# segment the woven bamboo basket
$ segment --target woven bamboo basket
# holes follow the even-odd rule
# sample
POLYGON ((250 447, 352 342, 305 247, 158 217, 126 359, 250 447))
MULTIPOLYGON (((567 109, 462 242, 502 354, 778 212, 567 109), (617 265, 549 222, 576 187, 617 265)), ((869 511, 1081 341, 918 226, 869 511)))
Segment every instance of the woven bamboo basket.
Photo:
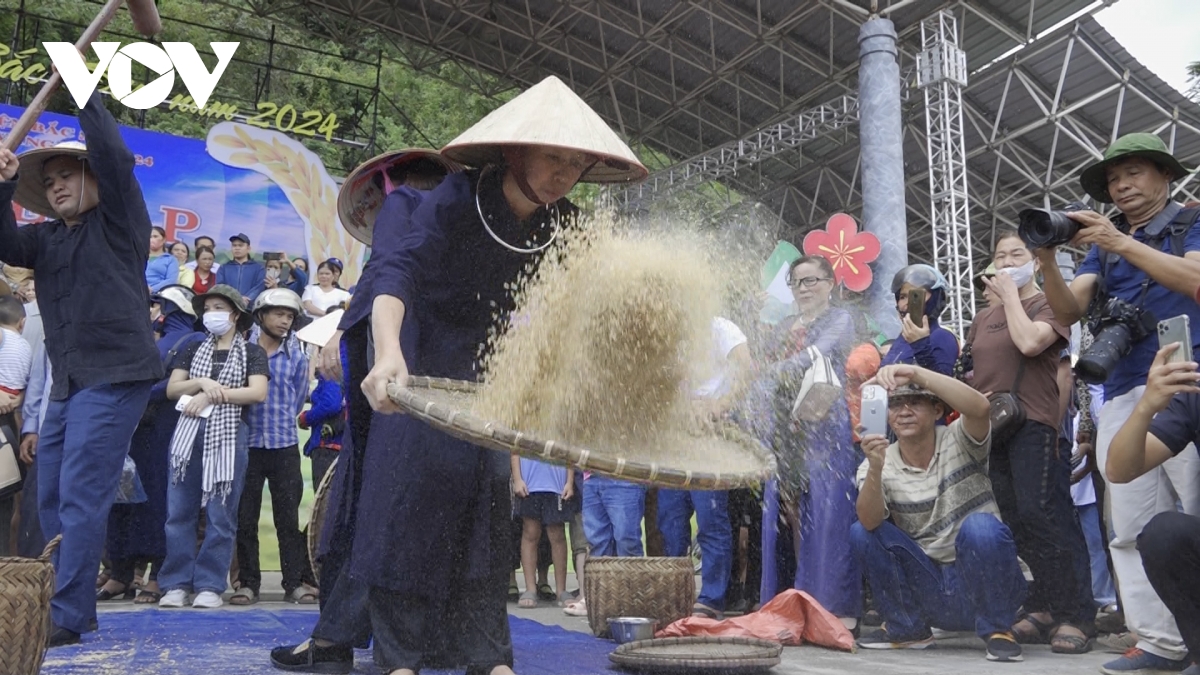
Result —
POLYGON ((307 529, 307 548, 314 577, 319 579, 320 573, 320 565, 318 561, 318 554, 326 515, 328 508, 328 496, 331 491, 331 486, 336 469, 338 458, 335 458, 322 478, 315 493, 307 529))
POLYGON ((655 619, 661 627, 691 615, 696 595, 693 563, 690 558, 646 557, 589 557, 585 566, 584 585, 589 624, 596 637, 607 638, 611 636, 607 619, 617 617, 641 617, 655 619))
POLYGON ((0 558, 0 673, 7 675, 35 675, 39 672, 47 650, 50 633, 50 601, 55 589, 55 572, 50 558, 62 539, 60 534, 47 544, 41 556, 37 559, 10 557, 0 558))
POLYGON ((765 672, 781 662, 782 644, 757 639, 737 637, 711 637, 703 636, 644 640, 621 645, 609 657, 612 662, 626 669, 664 673, 684 673, 688 674, 710 672, 722 675, 746 675, 765 672))
POLYGON ((410 377, 407 387, 389 384, 388 392, 393 401, 407 413, 454 437, 488 448, 554 464, 570 466, 629 481, 697 490, 723 490, 759 485, 776 474, 775 456, 752 438, 731 425, 724 426, 712 435, 695 437, 697 446, 702 445, 713 458, 736 459, 738 470, 721 472, 673 468, 656 461, 643 461, 636 457, 619 456, 610 450, 584 448, 561 442, 539 438, 475 416, 468 410, 479 386, 471 382, 438 378, 410 377))

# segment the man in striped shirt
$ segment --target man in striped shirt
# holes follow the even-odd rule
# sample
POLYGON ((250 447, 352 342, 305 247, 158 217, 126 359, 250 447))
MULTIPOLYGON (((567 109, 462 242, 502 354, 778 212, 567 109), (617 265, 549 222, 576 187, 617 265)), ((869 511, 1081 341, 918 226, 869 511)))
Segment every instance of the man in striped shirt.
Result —
POLYGON ((933 645, 932 627, 955 631, 974 630, 987 644, 987 659, 997 661, 1021 661, 1021 649, 1010 632, 1027 587, 1019 566, 1013 534, 1000 520, 987 472, 990 437, 989 401, 968 385, 917 366, 895 365, 882 368, 872 382, 889 390, 888 422, 898 442, 890 444, 882 434, 865 435, 861 444, 868 459, 859 467, 858 521, 851 530, 855 553, 866 573, 885 626, 860 638, 859 646, 871 649, 920 649, 933 645), (936 425, 953 408, 962 416, 948 426, 936 425))
POLYGON ((248 605, 257 601, 261 582, 259 562, 258 531, 264 484, 270 488, 275 528, 278 538, 283 588, 286 600, 304 604, 316 604, 315 580, 307 559, 305 541, 298 522, 303 483, 296 418, 303 409, 309 390, 308 358, 291 328, 301 310, 300 297, 290 290, 276 287, 257 296, 254 306, 255 325, 249 340, 267 351, 270 377, 266 401, 249 408, 249 453, 245 484, 239 506, 237 545, 237 590, 229 602, 236 605, 248 605))

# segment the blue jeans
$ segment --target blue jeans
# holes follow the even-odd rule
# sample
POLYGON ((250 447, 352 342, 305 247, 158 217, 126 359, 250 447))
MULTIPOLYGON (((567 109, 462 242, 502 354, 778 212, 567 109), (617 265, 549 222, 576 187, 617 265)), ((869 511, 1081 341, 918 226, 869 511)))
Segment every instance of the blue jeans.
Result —
MULTIPOLYGON (((1108 566, 1108 562, 1101 531, 1101 517, 1099 513, 1098 503, 1094 503, 1076 507, 1089 555, 1092 590, 1095 604, 1100 608, 1117 603, 1116 589, 1108 566)), ((1083 480, 1091 480, 1090 476, 1083 480)))
POLYGON ((644 514, 645 496, 646 490, 644 486, 599 475, 593 475, 584 481, 583 512, 585 534, 590 546, 590 555, 597 556, 641 557, 644 553, 641 532, 641 522, 644 514))
POLYGON ((666 555, 674 557, 684 557, 689 555, 691 536, 690 517, 694 509, 697 520, 697 538, 702 554, 702 586, 697 602, 718 610, 724 610, 732 563, 732 535, 728 512, 728 491, 693 491, 660 489, 658 493, 658 505, 657 524, 663 536, 666 555))
POLYGON ((927 636, 930 626, 953 631, 973 630, 985 639, 993 633, 1010 631, 1027 591, 1027 585, 1018 563, 1015 543, 1011 532, 994 514, 974 513, 965 519, 955 540, 956 558, 954 563, 940 564, 930 559, 908 534, 886 521, 873 531, 868 531, 858 522, 851 527, 851 536, 854 552, 865 571, 879 611, 893 640, 903 641, 927 636))
POLYGON ((62 534, 63 538, 55 556, 56 590, 51 602, 51 616, 56 625, 80 634, 91 631, 90 624, 96 617, 95 580, 100 564, 109 512, 115 498, 124 461, 135 429, 148 403, 152 381, 106 385, 72 390, 66 400, 50 401, 39 437, 37 488, 39 517, 46 540, 62 534))
POLYGON ((191 456, 182 481, 170 483, 168 489, 168 512, 166 524, 166 556, 158 581, 163 592, 180 589, 197 592, 210 591, 221 595, 226 589, 229 570, 233 555, 237 529, 238 507, 248 463, 247 427, 244 423, 239 425, 235 455, 233 486, 226 500, 211 499, 204 508, 207 519, 205 537, 198 551, 196 538, 202 498, 203 464, 203 440, 207 425, 203 422, 197 433, 191 456))

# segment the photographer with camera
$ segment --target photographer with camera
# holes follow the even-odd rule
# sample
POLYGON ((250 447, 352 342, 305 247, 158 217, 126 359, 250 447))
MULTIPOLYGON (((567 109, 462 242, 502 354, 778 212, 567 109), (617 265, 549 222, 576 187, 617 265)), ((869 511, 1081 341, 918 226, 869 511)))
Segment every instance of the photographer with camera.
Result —
MULTIPOLYGON (((1103 159, 1082 170, 1081 187, 1099 203, 1114 204, 1120 212, 1114 221, 1080 206, 1069 212, 1022 211, 1020 235, 1036 252, 1042 264, 1046 296, 1058 322, 1068 326, 1087 316, 1094 341, 1077 362, 1076 373, 1082 381, 1105 384, 1105 402, 1098 423, 1096 447, 1098 465, 1105 466, 1114 435, 1131 416, 1144 393, 1147 375, 1156 352, 1157 341, 1149 338, 1158 320, 1186 313, 1200 327, 1200 306, 1192 298, 1200 283, 1200 228, 1193 227, 1200 213, 1170 200, 1170 182, 1189 174, 1156 135, 1140 133, 1120 137, 1107 149, 1103 159), (1067 243, 1091 247, 1073 282, 1067 286, 1055 262, 1056 246, 1067 243)), ((1127 483, 1117 484, 1108 479, 1114 537, 1110 547, 1128 627, 1140 637, 1137 647, 1101 668, 1106 674, 1184 670, 1187 650, 1171 615, 1151 586, 1136 547, 1137 537, 1156 513, 1175 510, 1177 500, 1188 514, 1200 514, 1200 484, 1195 480, 1200 462, 1195 453, 1183 453, 1127 483)))
POLYGON ((1090 651, 1095 611, 1092 598, 1086 544, 1074 512, 1070 491, 1069 453, 1059 450, 1061 407, 1058 374, 1062 351, 1067 346, 1071 331, 1058 322, 1035 280, 1037 261, 1015 230, 997 232, 992 261, 994 272, 981 281, 993 297, 988 308, 979 310, 968 332, 964 353, 988 355, 974 360, 972 386, 992 399, 992 438, 989 475, 1002 518, 1012 530, 1019 554, 1034 574, 1022 616, 1012 628, 1017 640, 1028 644, 1049 642, 1054 653, 1079 654, 1090 651))

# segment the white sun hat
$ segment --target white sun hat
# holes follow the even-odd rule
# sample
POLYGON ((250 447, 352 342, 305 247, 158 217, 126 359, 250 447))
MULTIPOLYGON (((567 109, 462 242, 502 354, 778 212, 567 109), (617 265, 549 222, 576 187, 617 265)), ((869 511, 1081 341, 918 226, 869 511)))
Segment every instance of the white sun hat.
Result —
POLYGON ((580 182, 605 183, 619 183, 639 181, 647 177, 649 172, 632 151, 591 107, 555 76, 550 76, 492 112, 445 146, 441 152, 444 157, 467 166, 479 167, 503 161, 503 148, 511 146, 546 146, 587 153, 597 157, 599 161, 581 176, 580 182))

